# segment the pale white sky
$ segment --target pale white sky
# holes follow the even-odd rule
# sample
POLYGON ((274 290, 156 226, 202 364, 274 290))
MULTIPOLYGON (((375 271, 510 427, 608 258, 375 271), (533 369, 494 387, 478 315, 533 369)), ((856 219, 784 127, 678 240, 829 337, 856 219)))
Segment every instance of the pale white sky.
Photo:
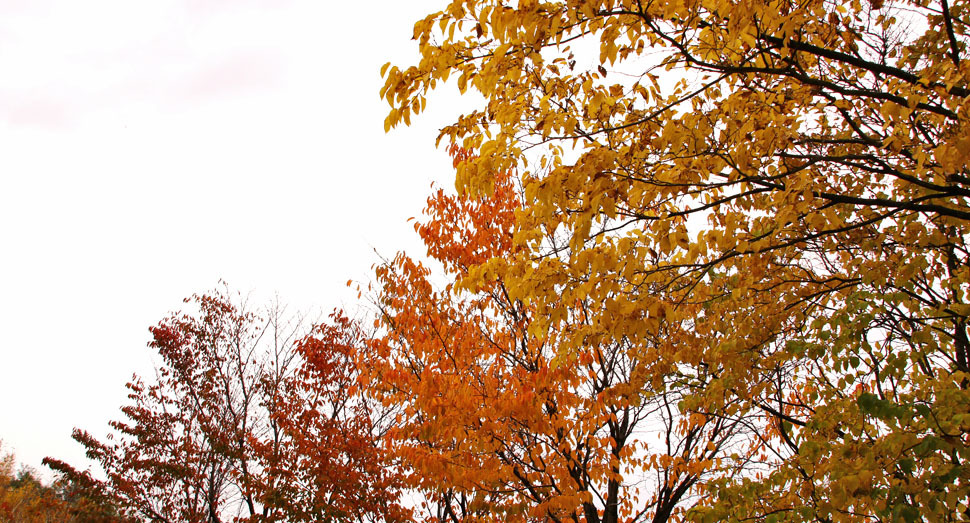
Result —
POLYGON ((180 305, 183 297, 213 288, 221 277, 236 289, 267 297, 278 291, 283 301, 302 308, 352 306, 357 295, 344 286, 347 279, 368 280, 377 249, 387 257, 401 249, 424 254, 407 218, 420 214, 432 180, 450 187, 452 175, 447 154, 434 148, 435 131, 457 115, 457 97, 449 88, 411 128, 382 133, 386 104, 378 98, 381 64, 410 62, 417 54, 411 38, 413 21, 440 7, 442 0, 380 0, 364 4, 295 0, 0 0, 0 438, 22 463, 41 469, 40 460, 48 455, 85 465, 81 448, 69 438, 74 426, 102 435, 125 399, 124 384, 134 372, 152 373, 147 328, 180 305))

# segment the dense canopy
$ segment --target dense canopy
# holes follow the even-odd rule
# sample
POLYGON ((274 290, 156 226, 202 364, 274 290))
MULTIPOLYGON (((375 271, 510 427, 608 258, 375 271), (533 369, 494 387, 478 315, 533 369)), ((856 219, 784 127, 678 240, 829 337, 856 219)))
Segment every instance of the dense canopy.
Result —
MULTIPOLYGON (((501 173, 515 173, 524 191, 509 252, 469 267, 458 281, 465 292, 487 292, 500 281, 510 301, 530 309, 529 335, 556 345, 552 365, 576 365, 594 347, 615 346, 637 370, 608 389, 636 406, 678 390, 684 393, 672 408, 683 420, 675 429, 683 436, 716 420, 734 425, 734 436, 718 456, 693 455, 625 466, 624 485, 655 488, 641 480, 659 468, 696 478, 688 514, 701 519, 822 520, 965 519, 970 499, 967 318, 970 151, 968 30, 970 6, 966 1, 711 1, 569 0, 562 2, 454 1, 414 26, 422 59, 411 67, 386 66, 383 96, 392 105, 385 127, 406 123, 425 107, 430 90, 447 81, 484 96, 482 105, 442 130, 441 139, 472 151, 456 172, 458 189, 476 198, 501 194, 501 173)), ((659 509, 630 493, 620 501, 620 520, 660 518, 659 509)), ((548 514, 567 519, 582 513, 581 500, 564 491, 548 514)), ((608 503, 599 500, 599 516, 610 521, 608 503)))

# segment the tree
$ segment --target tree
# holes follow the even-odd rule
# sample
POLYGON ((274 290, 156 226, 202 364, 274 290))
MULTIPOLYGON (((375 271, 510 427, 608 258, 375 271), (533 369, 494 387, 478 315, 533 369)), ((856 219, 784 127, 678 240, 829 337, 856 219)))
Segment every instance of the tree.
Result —
POLYGON ((5 452, 0 441, 0 523, 26 523, 54 521, 67 521, 69 514, 67 504, 50 488, 42 484, 29 468, 22 468, 15 473, 16 461, 14 454, 5 452))
MULTIPOLYGON (((439 189, 428 201, 427 220, 416 225, 432 259, 441 265, 447 286, 436 290, 431 269, 403 254, 377 269, 380 292, 377 301, 385 336, 374 340, 369 361, 371 391, 385 403, 397 405, 406 413, 388 436, 396 455, 412 469, 411 486, 427 494, 431 515, 439 521, 508 520, 619 522, 675 520, 688 503, 692 487, 700 480, 736 469, 743 459, 727 456, 748 429, 749 420, 685 411, 679 404, 690 392, 687 367, 658 377, 652 361, 639 359, 643 349, 624 340, 601 336, 591 319, 598 314, 596 300, 585 298, 561 309, 563 317, 555 329, 545 328, 530 304, 510 297, 512 291, 501 276, 469 291, 473 271, 489 260, 513 254, 512 233, 522 201, 510 176, 497 176, 491 197, 449 196, 439 189), (583 344, 564 354, 559 343, 576 333, 589 333, 583 344)), ((649 350, 682 326, 670 324, 650 342, 649 350)), ((453 148, 457 165, 470 159, 463 151, 453 148)))
POLYGON ((483 106, 442 130, 442 137, 477 153, 457 168, 458 186, 472 196, 495 194, 502 172, 520 172, 526 202, 515 221, 513 250, 471 267, 465 286, 478 291, 502 280, 512 301, 530 304, 535 333, 555 332, 562 361, 579 357, 589 338, 627 343, 637 361, 651 361, 648 383, 679 377, 689 389, 680 406, 713 418, 761 420, 743 455, 750 456, 742 471, 698 483, 692 518, 721 519, 848 521, 964 519, 970 511, 967 307, 970 159, 968 2, 894 1, 755 0, 699 2, 620 0, 567 0, 562 2, 462 0, 414 25, 422 59, 405 69, 385 65, 382 95, 392 106, 385 127, 406 123, 425 107, 427 92, 449 79, 484 96, 483 106), (569 309, 588 300, 591 329, 569 329, 569 309))
POLYGON ((31 471, 23 469, 15 475, 0 477, 0 522, 7 523, 36 523, 55 521, 70 521, 70 513, 68 504, 58 496, 54 489, 42 484, 31 471))
POLYGON ((284 521, 291 522, 385 521, 390 523, 411 520, 411 512, 398 502, 403 484, 397 470, 386 458, 379 444, 387 425, 389 411, 363 398, 358 383, 360 372, 357 359, 370 338, 355 322, 338 313, 333 313, 330 323, 318 325, 296 347, 301 361, 285 384, 280 406, 271 419, 285 439, 262 451, 272 450, 271 468, 266 476, 276 481, 264 488, 272 492, 270 504, 278 508, 284 521))
POLYGON ((224 291, 186 299, 197 311, 174 314, 150 329, 153 337, 150 347, 157 350, 162 361, 153 384, 136 377, 128 384, 130 404, 121 408, 127 420, 111 422, 114 432, 104 442, 79 429, 73 434, 102 469, 106 479, 100 480, 65 463, 47 458, 46 463, 89 491, 115 500, 143 520, 200 522, 237 521, 394 521, 407 515, 397 507, 393 474, 380 466, 382 458, 370 424, 368 405, 343 384, 353 379, 354 367, 349 342, 357 335, 353 323, 335 314, 335 325, 322 325, 303 336, 299 319, 287 321, 277 305, 264 318, 233 302, 224 291))
POLYGON ((15 473, 16 461, 13 453, 3 453, 0 441, 0 523, 48 523, 52 522, 75 523, 125 523, 129 521, 112 505, 80 494, 72 483, 62 481, 46 484, 37 476, 36 472, 28 467, 22 467, 15 473))

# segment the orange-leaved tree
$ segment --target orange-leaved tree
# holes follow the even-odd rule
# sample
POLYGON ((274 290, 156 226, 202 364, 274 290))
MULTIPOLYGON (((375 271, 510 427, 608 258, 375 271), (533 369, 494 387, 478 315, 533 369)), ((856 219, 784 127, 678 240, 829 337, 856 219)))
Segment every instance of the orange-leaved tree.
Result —
POLYGON ((130 403, 121 409, 126 419, 110 423, 114 431, 105 441, 77 429, 73 435, 103 471, 104 480, 54 459, 45 460, 48 465, 98 495, 109 497, 144 520, 180 522, 257 521, 397 521, 407 519, 407 512, 399 507, 393 469, 385 468, 370 416, 371 405, 346 384, 354 381, 353 347, 361 335, 354 323, 335 313, 332 321, 303 334, 300 319, 287 319, 279 307, 271 307, 263 317, 248 310, 224 291, 187 298, 196 311, 173 314, 151 329, 153 340, 150 345, 161 357, 156 380, 147 382, 137 377, 128 384, 130 403))
POLYGON ((449 79, 484 96, 482 105, 443 130, 441 136, 477 153, 458 168, 458 186, 472 195, 491 195, 500 172, 519 171, 526 197, 515 226, 512 251, 469 271, 468 287, 486 290, 500 278, 512 302, 528 303, 561 352, 577 359, 591 339, 630 344, 639 362, 658 360, 642 383, 661 383, 695 367, 683 406, 715 417, 761 419, 760 429, 741 454, 751 459, 738 474, 704 482, 693 517, 709 519, 819 521, 962 520, 970 513, 970 344, 966 327, 970 310, 970 61, 970 4, 965 0, 715 0, 705 1, 583 0, 545 1, 456 0, 414 25, 421 58, 413 67, 385 67, 382 95, 392 105, 385 126, 406 123, 426 106, 429 90, 449 79), (571 309, 586 300, 591 329, 569 329, 571 309), (547 240, 551 231, 563 238, 559 244, 547 240))
MULTIPOLYGON (((511 296, 516 293, 501 276, 490 275, 482 285, 468 283, 486 262, 514 254, 513 230, 523 202, 511 175, 497 175, 489 197, 451 196, 439 190, 428 200, 427 220, 415 225, 441 274, 403 254, 376 270, 380 291, 376 300, 385 337, 374 339, 367 363, 371 392, 387 404, 397 405, 403 411, 387 442, 410 472, 410 485, 429 496, 428 512, 439 521, 669 521, 691 505, 697 482, 734 471, 746 458, 729 456, 750 433, 750 420, 683 409, 683 401, 700 369, 686 366, 658 371, 667 362, 642 356, 656 350, 661 339, 685 327, 671 322, 643 345, 600 335, 599 302, 589 297, 563 305, 556 327, 537 318, 534 305, 511 296), (573 347, 560 345, 566 337, 584 335, 584 344, 573 347)), ((453 147, 457 165, 469 159, 466 152, 453 147)))

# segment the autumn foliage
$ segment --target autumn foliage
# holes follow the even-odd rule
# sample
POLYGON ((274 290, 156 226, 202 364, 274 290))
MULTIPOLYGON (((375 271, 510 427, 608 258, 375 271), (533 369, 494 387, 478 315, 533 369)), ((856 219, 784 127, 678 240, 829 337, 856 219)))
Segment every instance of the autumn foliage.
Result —
MULTIPOLYGON (((436 277, 427 266, 402 254, 376 271, 382 292, 377 301, 388 336, 375 341, 371 370, 371 390, 386 403, 402 406, 406 414, 389 435, 396 454, 412 469, 411 486, 428 494, 428 510, 434 519, 446 521, 510 521, 514 520, 611 522, 650 518, 661 522, 682 512, 692 488, 702 479, 737 466, 733 460, 720 458, 725 448, 745 433, 739 421, 686 412, 679 406, 689 391, 683 380, 668 376, 654 381, 655 362, 637 359, 641 349, 621 339, 592 334, 601 326, 591 321, 602 305, 589 298, 564 306, 557 330, 537 318, 534 305, 511 297, 515 292, 502 277, 489 278, 486 284, 468 287, 485 262, 514 255, 513 232, 523 202, 511 176, 497 176, 489 197, 449 196, 440 190, 428 200, 427 220, 415 226, 432 257, 445 271, 436 277), (583 347, 566 351, 565 340, 578 331, 591 333, 583 347), (449 283, 438 289, 432 282, 443 278, 449 283)), ((665 329, 645 349, 654 349, 669 332, 665 329)), ((468 160, 462 150, 453 149, 457 163, 468 160)))
POLYGON ((385 318, 399 334, 384 352, 395 388, 385 392, 413 405, 403 434, 418 464, 453 479, 480 519, 521 512, 537 518, 602 520, 913 521, 964 520, 970 511, 970 342, 968 338, 970 150, 970 21, 967 1, 711 1, 567 0, 563 2, 456 0, 414 25, 421 59, 410 67, 385 66, 383 96, 391 106, 385 127, 406 124, 427 105, 429 91, 448 80, 485 98, 480 106, 443 129, 440 137, 471 152, 457 167, 457 183, 470 212, 491 212, 497 222, 492 245, 474 244, 480 230, 436 213, 423 233, 430 243, 456 241, 455 253, 432 247, 459 284, 432 291, 424 268, 401 257, 383 273, 385 318), (666 411, 671 423, 647 423, 638 435, 659 435, 700 446, 641 444, 618 438, 623 420, 666 411), (509 186, 521 186, 514 222, 499 214, 509 186), (684 485, 683 511, 659 509, 671 486, 684 485), (638 462, 658 449, 656 465, 638 462))
POLYGON ((354 521, 397 521, 407 519, 407 512, 397 504, 397 484, 393 470, 385 465, 376 437, 372 407, 352 386, 356 372, 352 353, 362 334, 353 322, 339 314, 304 334, 298 321, 287 320, 277 307, 260 316, 246 310, 222 291, 185 300, 196 311, 172 315, 151 329, 153 347, 162 359, 155 379, 147 382, 137 377, 128 384, 130 403, 121 409, 126 419, 110 423, 113 431, 104 441, 78 429, 73 435, 102 470, 105 480, 51 458, 47 464, 97 495, 109 497, 142 520, 182 522, 252 521, 323 522, 354 521))
POLYGON ((134 521, 126 516, 124 510, 105 499, 91 496, 84 487, 65 478, 46 484, 37 472, 27 467, 16 470, 15 456, 5 451, 0 440, 0 523, 130 523, 134 521))
POLYGON ((149 521, 567 521, 596 523, 689 521, 828 522, 966 521, 970 512, 970 83, 970 3, 966 0, 562 0, 452 0, 413 27, 421 58, 410 66, 385 65, 382 97, 391 105, 384 128, 405 124, 425 109, 433 89, 448 82, 481 95, 481 105, 440 131, 455 161, 457 193, 436 190, 415 228, 427 248, 427 259, 400 254, 378 265, 372 285, 373 331, 339 314, 304 331, 275 309, 255 315, 221 292, 188 299, 192 311, 173 315, 151 330, 161 362, 156 378, 130 382, 130 402, 106 439, 74 432, 104 475, 49 461, 85 500, 149 521))

